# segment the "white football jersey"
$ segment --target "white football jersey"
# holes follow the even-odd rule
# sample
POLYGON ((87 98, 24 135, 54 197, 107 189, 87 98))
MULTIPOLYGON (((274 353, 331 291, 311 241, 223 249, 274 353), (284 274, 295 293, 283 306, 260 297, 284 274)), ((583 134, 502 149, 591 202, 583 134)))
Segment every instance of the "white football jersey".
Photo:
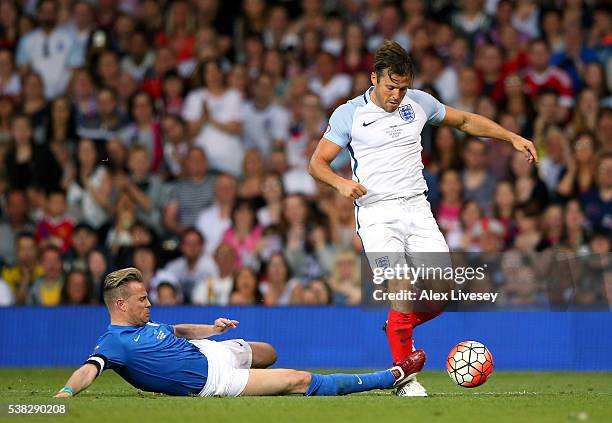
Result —
POLYGON ((370 100, 371 86, 364 94, 351 100, 337 108, 331 116, 324 138, 342 147, 346 147, 350 153, 353 172, 353 179, 361 184, 367 189, 367 193, 356 201, 356 206, 361 206, 379 201, 402 197, 410 197, 427 191, 427 186, 422 173, 423 167, 421 156, 421 131, 426 123, 438 124, 445 118, 445 109, 442 103, 429 94, 419 90, 408 90, 398 109, 390 114, 370 100))

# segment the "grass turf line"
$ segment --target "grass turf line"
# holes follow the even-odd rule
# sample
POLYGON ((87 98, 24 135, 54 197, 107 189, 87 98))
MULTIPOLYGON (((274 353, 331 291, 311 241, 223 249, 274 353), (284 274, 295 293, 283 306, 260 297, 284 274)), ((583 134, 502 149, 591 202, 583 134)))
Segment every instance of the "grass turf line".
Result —
POLYGON ((81 421, 92 422, 133 422, 146 423, 172 419, 172 423, 185 421, 269 423, 279 421, 319 423, 340 421, 363 422, 437 422, 441 423, 508 422, 612 422, 612 373, 569 373, 497 372, 481 387, 469 389, 458 387, 442 372, 424 372, 418 378, 429 391, 430 398, 399 398, 392 395, 392 391, 376 391, 339 397, 270 397, 224 398, 172 397, 141 392, 133 388, 111 371, 105 372, 89 389, 70 400, 51 400, 51 396, 68 378, 73 369, 0 369, 0 403, 47 403, 60 402, 69 404, 69 415, 65 417, 43 417, 17 418, 0 416, 0 421, 34 421, 51 420, 63 422, 81 421))

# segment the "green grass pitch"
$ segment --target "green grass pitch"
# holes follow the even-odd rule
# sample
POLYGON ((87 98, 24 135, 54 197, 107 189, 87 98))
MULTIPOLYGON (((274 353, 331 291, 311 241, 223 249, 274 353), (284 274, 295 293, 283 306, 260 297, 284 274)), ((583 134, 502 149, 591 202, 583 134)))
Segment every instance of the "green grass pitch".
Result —
POLYGON ((173 423, 194 422, 266 422, 314 423, 341 422, 469 423, 478 422, 511 423, 536 422, 612 422, 612 373, 567 373, 495 372, 486 384, 478 388, 468 389, 455 386, 443 371, 425 372, 418 377, 430 392, 430 398, 397 398, 388 391, 376 391, 339 397, 278 397, 222 398, 170 397, 141 392, 131 387, 111 371, 105 372, 89 389, 70 400, 51 400, 52 393, 61 387, 71 373, 71 369, 0 369, 0 403, 50 403, 57 401, 68 404, 69 410, 67 417, 34 417, 28 418, 0 416, 0 421, 29 421, 38 422, 50 419, 60 422, 109 422, 113 423, 134 422, 145 423, 161 421, 173 423))

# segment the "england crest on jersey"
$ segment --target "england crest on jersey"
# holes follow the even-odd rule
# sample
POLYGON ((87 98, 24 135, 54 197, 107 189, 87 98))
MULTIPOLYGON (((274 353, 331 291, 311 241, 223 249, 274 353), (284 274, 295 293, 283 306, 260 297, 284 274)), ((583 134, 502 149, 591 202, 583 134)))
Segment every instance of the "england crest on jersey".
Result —
POLYGON ((401 118, 406 121, 410 122, 414 121, 415 117, 415 113, 411 105, 410 104, 406 104, 399 107, 398 111, 401 118))

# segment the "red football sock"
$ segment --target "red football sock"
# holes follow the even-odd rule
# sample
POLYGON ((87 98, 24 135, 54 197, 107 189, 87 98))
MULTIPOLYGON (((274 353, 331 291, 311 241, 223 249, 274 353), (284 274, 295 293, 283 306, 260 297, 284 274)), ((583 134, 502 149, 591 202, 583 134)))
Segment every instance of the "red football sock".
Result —
POLYGON ((393 363, 397 363, 407 357, 412 352, 413 342, 413 329, 415 325, 416 314, 412 312, 408 313, 399 312, 394 310, 390 310, 388 316, 388 320, 386 332, 393 359, 393 363))
POLYGON ((443 312, 439 311, 429 311, 427 312, 415 312, 415 327, 424 323, 438 316, 443 312))
POLYGON ((388 321, 386 331, 393 359, 394 364, 406 358, 412 352, 413 346, 413 329, 418 326, 436 317, 442 313, 438 311, 420 312, 410 312, 406 313, 390 310, 388 316, 388 321))

